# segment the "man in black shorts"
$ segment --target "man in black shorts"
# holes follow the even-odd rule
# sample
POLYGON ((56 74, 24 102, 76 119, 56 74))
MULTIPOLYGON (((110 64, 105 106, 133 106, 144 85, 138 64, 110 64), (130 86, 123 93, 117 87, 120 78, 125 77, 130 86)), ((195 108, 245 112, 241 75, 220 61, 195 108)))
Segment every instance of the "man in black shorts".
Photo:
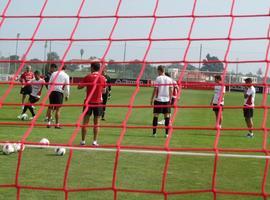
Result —
POLYGON ((226 91, 225 86, 222 86, 222 77, 219 75, 215 75, 215 81, 216 85, 214 87, 214 94, 210 103, 210 106, 221 106, 221 108, 217 107, 213 107, 213 110, 215 114, 216 122, 218 125, 220 129, 222 123, 223 117, 222 113, 224 104, 224 95, 226 91), (220 119, 219 116, 219 112, 221 112, 220 115, 220 119))
POLYGON ((255 103, 255 98, 256 92, 255 88, 252 84, 252 79, 250 78, 246 78, 245 81, 246 85, 247 85, 244 91, 244 105, 243 112, 246 124, 248 128, 248 132, 249 131, 246 135, 246 137, 252 138, 254 137, 253 128, 253 114, 255 103))
POLYGON ((56 71, 52 73, 49 83, 50 83, 49 88, 53 87, 52 91, 49 97, 49 99, 51 106, 49 106, 48 111, 48 119, 47 128, 50 128, 51 124, 51 113, 54 108, 55 110, 55 124, 56 122, 55 128, 57 129, 61 129, 59 121, 60 119, 60 109, 63 103, 64 96, 65 94, 65 100, 67 101, 69 97, 70 91, 70 85, 69 78, 68 74, 65 73, 66 66, 64 65, 62 68, 62 70, 60 72, 56 71))
MULTIPOLYGON (((47 90, 48 88, 48 84, 50 80, 51 76, 53 72, 57 71, 57 65, 53 63, 50 65, 50 68, 48 72, 46 74, 44 79, 47 84, 46 85, 47 90)), ((48 116, 49 114, 49 108, 47 108, 46 116, 45 121, 48 122, 49 120, 48 116)), ((55 109, 54 107, 52 110, 52 113, 55 109)), ((52 121, 52 117, 50 120, 52 121)))
POLYGON ((164 66, 160 65, 157 69, 159 76, 156 78, 155 85, 151 98, 150 104, 153 105, 154 103, 153 114, 154 114, 153 121, 152 126, 153 124, 153 136, 156 136, 156 127, 158 124, 158 118, 159 114, 163 114, 164 115, 166 130, 166 135, 164 136, 168 137, 168 128, 170 120, 171 106, 171 100, 173 92, 172 87, 173 89, 173 83, 171 78, 165 75, 165 73, 164 66))
MULTIPOLYGON (((171 79, 173 83, 173 91, 171 100, 171 104, 173 107, 176 101, 176 106, 177 104, 177 95, 179 91, 179 86, 178 86, 176 81, 172 79, 169 73, 165 72, 165 75, 171 78, 171 79)), ((160 125, 164 125, 165 123, 165 119, 162 120, 157 123, 160 125)))
POLYGON ((26 70, 20 77, 20 79, 19 79, 22 84, 21 91, 20 89, 20 94, 22 94, 22 110, 24 107, 24 103, 26 96, 26 95, 30 95, 32 91, 32 88, 30 84, 29 85, 30 81, 34 78, 34 75, 32 71, 31 70, 31 66, 29 65, 26 66, 26 70))
POLYGON ((97 139, 99 130, 100 116, 101 118, 103 112, 102 103, 102 94, 106 92, 105 91, 106 81, 104 76, 100 74, 99 75, 100 65, 99 63, 92 63, 91 66, 91 74, 88 75, 83 78, 82 82, 78 85, 78 89, 82 89, 86 86, 86 97, 84 101, 84 107, 83 112, 87 109, 88 109, 85 114, 83 120, 83 126, 81 132, 82 135, 82 139, 80 143, 81 145, 85 145, 85 140, 87 132, 87 127, 85 127, 89 124, 90 118, 92 114, 94 115, 93 122, 94 123, 93 132, 94 133, 92 145, 94 146, 98 146, 97 139))

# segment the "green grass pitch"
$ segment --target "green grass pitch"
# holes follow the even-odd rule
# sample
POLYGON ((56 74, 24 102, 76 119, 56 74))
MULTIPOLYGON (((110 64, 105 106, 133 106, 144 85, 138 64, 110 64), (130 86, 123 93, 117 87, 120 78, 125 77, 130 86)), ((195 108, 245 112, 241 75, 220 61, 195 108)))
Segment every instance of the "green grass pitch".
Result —
MULTIPOLYGON (((160 154, 146 154, 121 152, 117 169, 115 187, 122 189, 133 189, 138 190, 161 191, 164 166, 166 159, 166 155, 160 154)), ((116 152, 74 150, 71 161, 67 179, 67 189, 92 188, 112 188, 114 165, 116 152)), ((63 188, 66 164, 69 156, 69 150, 67 150, 66 155, 61 157, 54 155, 53 149, 26 148, 22 155, 18 184, 22 186, 63 188)), ((216 190, 260 193, 262 189, 263 176, 266 159, 219 157, 217 165, 216 190)), ((212 178, 214 166, 214 157, 172 155, 169 163, 165 188, 166 192, 193 190, 203 190, 212 188, 212 178)), ((172 136, 169 147, 174 148, 213 148, 216 135, 216 130, 174 130, 172 136)), ((255 130, 255 136, 252 140, 245 137, 247 131, 234 131, 222 130, 218 144, 218 148, 249 149, 262 149, 264 132, 255 130)), ((189 127, 215 127, 214 112, 209 108, 180 108, 176 116, 174 125, 189 127)), ((163 129, 159 129, 157 138, 151 137, 151 129, 135 129, 127 128, 121 144, 131 146, 145 146, 163 147, 166 141, 163 129)), ((65 127, 59 130, 53 128, 49 129, 45 127, 34 127, 26 141, 31 142, 37 142, 44 137, 49 139, 51 143, 67 144, 76 127, 65 127)), ((0 185, 9 184, 15 184, 15 178, 18 154, 4 155, 0 151, 0 185)), ((208 105, 214 91, 183 90, 178 105, 208 105)), ((132 112, 127 121, 127 126, 152 126, 152 108, 133 108, 132 112)), ((52 191, 21 189, 20 194, 20 200, 51 199, 64 199, 66 194, 62 191, 52 191)), ((225 109, 223 113, 224 119, 222 128, 246 128, 242 114, 242 109, 225 109)), ((105 200, 114 199, 114 190, 94 191, 68 192, 69 199, 86 199, 105 200)), ((136 87, 113 87, 112 97, 107 105, 128 105, 136 87)), ((29 126, 6 126, 0 125, 0 141, 19 141, 29 126)), ((106 121, 102 121, 100 125, 122 125, 127 113, 128 108, 111 107, 107 108, 106 121)), ((101 128, 98 142, 102 145, 114 145, 118 141, 122 128, 101 128)), ((118 192, 117 199, 139 200, 164 200, 164 194, 153 194, 118 192)), ((3 106, 0 110, 0 122, 21 122, 15 117, 21 113, 21 107, 3 106)), ((75 123, 82 111, 82 107, 64 107, 61 111, 61 123, 75 123)), ((182 200, 186 199, 207 200, 213 199, 213 194, 209 192, 168 196, 167 200, 182 200)), ((152 88, 141 88, 135 99, 134 105, 150 105, 150 99, 152 88)), ((225 95, 225 106, 243 106, 243 93, 232 92, 225 95)), ((248 196, 217 194, 217 200, 251 200, 264 199, 260 196, 248 196)), ((16 199, 17 188, 3 187, 0 190, 0 199, 11 200, 16 199)), ((79 91, 72 86, 70 100, 66 103, 82 103, 85 95, 84 91, 79 91)), ((21 98, 19 94, 19 87, 14 87, 4 103, 19 103, 21 98)), ((263 121, 264 109, 256 109, 254 119, 255 128, 261 128, 263 121)), ((270 175, 267 176, 265 192, 270 193, 270 175)), ((262 94, 256 94, 256 105, 262 105, 262 94)), ((92 132, 90 128, 87 137, 87 144, 91 144, 92 138, 92 132)), ((44 123, 45 109, 41 116, 37 119, 37 123, 44 123)), ((72 144, 78 145, 80 141, 80 131, 72 144)), ((0 97, 4 94, 7 87, 1 84, 0 97)), ((268 135, 267 149, 270 150, 270 139, 268 135)), ((262 153, 247 153, 257 155, 265 155, 262 153)), ((267 119, 267 127, 269 127, 269 120, 267 119)))

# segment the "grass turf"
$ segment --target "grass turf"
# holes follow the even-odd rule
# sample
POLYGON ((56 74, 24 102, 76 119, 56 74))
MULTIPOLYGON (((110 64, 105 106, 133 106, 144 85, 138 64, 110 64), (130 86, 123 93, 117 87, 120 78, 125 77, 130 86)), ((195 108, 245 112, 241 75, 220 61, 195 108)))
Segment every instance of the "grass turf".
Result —
MULTIPOLYGON (((68 193, 68 199, 114 199, 113 184, 113 176, 116 153, 114 152, 73 150, 66 183, 66 189, 95 188, 108 188, 103 191, 98 190, 68 193)), ((162 193, 162 178, 167 155, 157 154, 146 154, 121 152, 119 156, 116 174, 115 188, 126 190, 145 190, 154 191, 158 193, 131 193, 120 190, 117 194, 117 199, 128 199, 132 200, 139 199, 164 199, 164 193, 162 193)), ((18 184, 22 186, 53 188, 63 188, 66 166, 70 151, 63 157, 55 156, 52 149, 26 148, 22 155, 18 184)), ((164 188, 166 192, 176 192, 190 190, 211 190, 214 167, 214 157, 189 156, 171 155, 167 172, 166 184, 164 188)), ((262 185, 265 163, 265 159, 243 158, 230 158, 220 157, 217 164, 216 185, 217 190, 261 193, 262 185)), ((174 130, 169 144, 170 148, 213 148, 216 137, 216 131, 199 129, 195 130, 174 130)), ((218 143, 218 148, 249 149, 262 149, 264 132, 256 130, 254 139, 245 138, 246 130, 236 131, 222 130, 218 143)), ((173 125, 188 127, 215 127, 215 120, 213 111, 207 108, 179 108, 173 125)), ((151 129, 139 128, 141 129, 127 128, 120 145, 143 147, 164 147, 166 140, 164 136, 164 129, 158 129, 158 134, 156 138, 151 137, 151 129)), ((65 127, 59 130, 53 128, 49 129, 42 127, 34 127, 27 139, 28 142, 37 142, 42 138, 48 138, 51 143, 62 144, 68 144, 76 127, 65 127)), ((12 154, 8 156, 0 154, 0 185, 14 185, 18 158, 18 154, 12 154)), ((214 91, 183 90, 179 101, 179 105, 187 106, 191 105, 208 105, 214 91)), ((152 122, 152 108, 133 108, 132 112, 127 121, 127 126, 150 126, 152 122)), ((65 199, 65 193, 61 190, 52 191, 20 189, 20 199, 65 199)), ((225 109, 223 113, 224 119, 222 128, 246 128, 242 114, 242 109, 225 109)), ((0 125, 0 141, 19 141, 29 127, 25 124, 24 126, 0 125)), ((136 87, 113 87, 112 98, 107 105, 128 105, 136 87)), ((128 107, 113 107, 107 108, 106 121, 101 121, 101 125, 121 125, 126 118, 128 107)), ((116 145, 123 128, 101 128, 98 142, 102 145, 116 145)), ((4 105, 0 110, 0 122, 22 122, 15 118, 21 112, 20 107, 4 105)), ((77 107, 64 107, 61 111, 61 123, 74 124, 78 119, 82 109, 77 107)), ((204 200, 213 199, 213 193, 199 193, 176 195, 168 195, 168 200, 195 199, 204 200)), ((133 105, 149 105, 152 88, 140 88, 133 105)), ((225 94, 225 106, 241 106, 243 102, 243 94, 231 92, 225 94)), ((15 199, 17 191, 15 187, 0 187, 0 199, 15 199)), ((218 193, 216 198, 221 200, 236 199, 263 199, 263 196, 246 196, 222 194, 218 193)), ((82 103, 85 93, 72 87, 69 103, 82 103)), ((20 103, 19 88, 15 86, 3 103, 20 103)), ((254 117, 255 128, 261 128, 263 121, 263 109, 256 109, 254 117)), ((266 181, 265 191, 270 194, 270 174, 266 181)), ((92 132, 90 128, 87 137, 87 144, 91 144, 92 138, 92 132)), ((74 139, 73 145, 78 145, 80 141, 80 131, 74 139)), ((44 123, 45 109, 36 123, 44 123)), ((260 105, 262 101, 262 95, 257 93, 256 104, 260 105)), ((6 87, 1 85, 0 96, 4 94, 6 87)), ((269 135, 266 147, 270 149, 269 135)), ((248 153, 258 155, 265 155, 261 153, 248 153)), ((267 127, 270 121, 267 119, 267 127)))

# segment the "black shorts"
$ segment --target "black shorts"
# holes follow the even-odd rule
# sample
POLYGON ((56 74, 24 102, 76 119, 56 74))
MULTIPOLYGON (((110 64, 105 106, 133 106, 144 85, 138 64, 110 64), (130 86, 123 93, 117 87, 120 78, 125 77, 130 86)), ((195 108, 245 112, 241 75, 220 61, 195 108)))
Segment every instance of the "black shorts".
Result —
POLYGON ((37 103, 35 102, 39 101, 40 98, 30 95, 29 98, 29 102, 32 103, 37 103))
POLYGON ((49 100, 50 104, 63 104, 63 93, 56 91, 52 91, 49 97, 49 100))
POLYGON ((251 108, 243 108, 243 113, 245 118, 252 118, 253 116, 253 110, 255 109, 251 108))
MULTIPOLYGON (((98 104, 89 104, 88 110, 87 111, 85 115, 86 116, 91 116, 92 114, 92 112, 95 117, 99 117, 102 116, 103 112, 103 107, 102 105, 104 104, 100 103, 96 103, 98 104)), ((83 109, 84 112, 85 108, 85 106, 83 109)))
POLYGON ((32 89, 31 85, 27 85, 23 87, 22 87, 20 91, 20 94, 26 95, 30 95, 32 91, 32 89))
POLYGON ((171 113, 171 106, 170 102, 164 102, 154 101, 154 106, 153 113, 157 113, 158 114, 163 113, 161 114, 171 113), (165 106, 163 107, 155 107, 157 106, 165 106))
MULTIPOLYGON (((213 111, 218 112, 219 110, 219 108, 217 107, 213 107, 213 111)), ((221 103, 220 105, 222 108, 221 108, 223 112, 223 106, 221 103)), ((213 106, 217 106, 217 104, 213 104, 213 106)))

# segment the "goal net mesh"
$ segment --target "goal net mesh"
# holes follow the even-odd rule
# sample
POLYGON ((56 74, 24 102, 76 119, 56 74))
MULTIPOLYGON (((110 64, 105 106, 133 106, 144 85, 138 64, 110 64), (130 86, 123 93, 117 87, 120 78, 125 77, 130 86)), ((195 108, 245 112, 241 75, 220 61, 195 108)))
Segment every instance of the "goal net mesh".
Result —
POLYGON ((0 155, 0 199, 115 199, 270 199, 270 178, 269 171, 270 147, 268 114, 270 27, 269 1, 239 0, 218 1, 202 0, 139 0, 135 1, 127 0, 42 0, 2 0, 0 4, 0 88, 0 144, 15 143, 19 141, 25 145, 25 150, 8 156, 0 155), (64 102, 61 112, 61 130, 47 129, 43 120, 47 109, 49 96, 56 83, 49 90, 43 89, 41 99, 35 105, 36 118, 28 121, 16 120, 22 105, 19 92, 21 85, 18 80, 28 64, 45 74, 52 62, 59 66, 57 76, 64 65, 68 65, 67 72, 70 76, 71 95, 69 101, 64 102), (99 137, 100 146, 96 147, 91 146, 93 124, 91 119, 88 127, 87 142, 86 146, 80 146, 80 133, 85 112, 82 113, 84 92, 76 89, 83 76, 90 73, 89 66, 97 57, 101 64, 101 71, 107 69, 107 73, 111 76, 112 96, 106 107, 106 121, 101 121, 99 137), (164 137, 165 125, 159 125, 157 137, 151 137, 152 131, 153 107, 150 102, 158 65, 163 65, 179 86, 178 102, 174 104, 171 115, 168 138, 164 137), (250 76, 257 91, 254 120, 254 139, 244 138, 248 130, 242 115, 243 103, 243 95, 238 93, 245 87, 243 80, 250 76), (222 78, 221 86, 226 88, 225 104, 218 116, 218 121, 223 117, 223 125, 219 127, 212 112, 213 106, 209 105, 213 94, 214 78, 218 73, 222 78), (53 149, 60 146, 66 148, 67 152, 63 157, 54 156, 53 149), (39 142, 41 138, 49 138, 50 146, 42 146, 39 142))

